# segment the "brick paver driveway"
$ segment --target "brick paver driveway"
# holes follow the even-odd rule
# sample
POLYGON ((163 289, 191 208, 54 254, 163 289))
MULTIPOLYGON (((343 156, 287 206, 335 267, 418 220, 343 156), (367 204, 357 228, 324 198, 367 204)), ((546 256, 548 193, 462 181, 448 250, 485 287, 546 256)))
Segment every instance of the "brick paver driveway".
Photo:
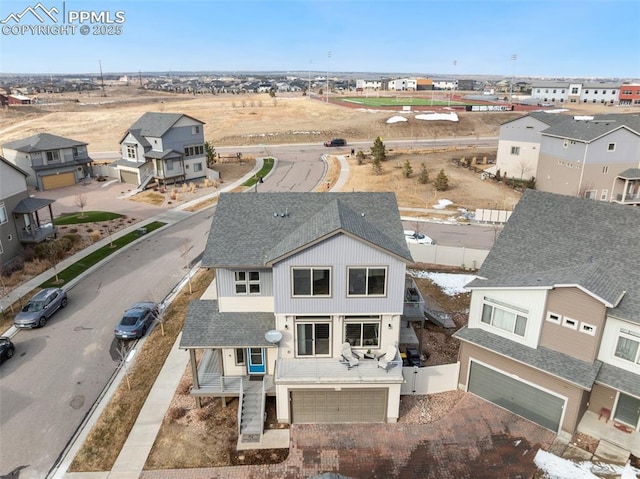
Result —
POLYGON ((554 433, 469 394, 444 418, 429 425, 401 424, 296 425, 291 427, 291 445, 289 457, 285 462, 275 465, 247 466, 178 470, 146 471, 140 476, 144 479, 276 478, 297 479, 332 472, 356 479, 390 478, 409 479, 487 479, 532 478, 536 470, 533 459, 539 447, 548 448, 555 438, 554 433))

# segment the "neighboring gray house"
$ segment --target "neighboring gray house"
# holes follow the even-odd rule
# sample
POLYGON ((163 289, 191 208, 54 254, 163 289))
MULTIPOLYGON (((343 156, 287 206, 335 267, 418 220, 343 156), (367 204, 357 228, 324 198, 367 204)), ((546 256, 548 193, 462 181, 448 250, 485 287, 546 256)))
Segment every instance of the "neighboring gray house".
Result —
POLYGON ((204 144, 204 123, 187 115, 176 113, 147 112, 142 116, 129 128, 120 141, 121 159, 114 162, 120 173, 120 181, 144 188, 152 179, 164 185, 205 177, 207 168, 204 144))
POLYGON ((536 176, 536 188, 542 191, 583 197, 605 201, 613 201, 631 204, 640 204, 638 193, 640 184, 632 178, 618 178, 627 170, 640 168, 640 115, 598 115, 584 119, 570 118, 555 124, 542 132, 540 151, 536 176))
POLYGON ((592 82, 584 82, 586 83, 565 81, 561 82, 545 81, 532 82, 531 97, 545 103, 594 103, 612 105, 618 102, 619 89, 622 86, 618 83, 592 82))
POLYGON ((405 240, 395 195, 391 193, 264 193, 244 194, 222 193, 216 208, 201 266, 216 269, 215 285, 202 299, 191 302, 183 329, 180 347, 190 351, 194 382, 191 394, 195 396, 241 396, 240 434, 261 434, 265 395, 275 395, 278 421, 283 423, 396 422, 399 414, 400 388, 404 380, 398 346, 405 305, 405 265, 413 261, 405 240), (342 358, 344 343, 361 357, 357 367, 348 365, 342 358), (375 356, 384 354, 392 362, 382 368, 375 356), (197 361, 197 350, 203 351, 202 359, 197 361))
POLYGON ((640 221, 640 209, 609 203, 530 190, 526 190, 478 273, 478 277, 466 286, 472 291, 468 325, 453 335, 461 341, 459 387, 486 399, 554 431, 574 432, 578 430, 626 449, 636 456, 640 454, 640 264, 638 228, 640 221))
POLYGON ((38 243, 54 235, 56 231, 53 225, 51 205, 54 201, 46 199, 30 198, 28 192, 26 180, 29 174, 0 156, 0 265, 4 265, 10 262, 19 255, 24 245, 38 243), (41 214, 40 210, 47 208, 47 215, 41 214))
POLYGON ((29 174, 27 181, 28 185, 36 188, 41 191, 61 187, 74 185, 86 177, 91 176, 91 164, 93 160, 88 155, 86 143, 46 133, 40 133, 27 138, 2 144, 3 154, 6 159, 29 174))
POLYGON ((567 116, 543 112, 533 112, 528 115, 505 122, 500 127, 497 157, 494 174, 499 170, 502 177, 513 178, 527 180, 536 175, 541 139, 541 132, 553 125, 566 120, 567 116))

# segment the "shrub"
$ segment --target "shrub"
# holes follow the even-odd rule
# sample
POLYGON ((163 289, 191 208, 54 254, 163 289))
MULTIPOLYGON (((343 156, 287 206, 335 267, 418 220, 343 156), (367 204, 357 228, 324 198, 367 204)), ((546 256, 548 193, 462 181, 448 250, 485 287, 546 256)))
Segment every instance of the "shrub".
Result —
POLYGON ((187 410, 183 407, 171 407, 167 412, 166 416, 169 421, 170 422, 174 422, 181 418, 185 416, 187 410))
POLYGON ((435 189, 438 191, 444 191, 448 190, 449 187, 448 178, 445 173, 443 168, 438 174, 434 182, 435 189))
POLYGON ((429 174, 425 163, 422 163, 421 166, 417 181, 421 184, 427 184, 429 180, 429 174))
POLYGON ((210 408, 208 407, 202 407, 204 408, 200 408, 196 409, 194 414, 197 420, 202 421, 204 421, 208 419, 212 416, 212 412, 210 408))
POLYGON ((403 174, 406 178, 410 178, 412 176, 413 172, 413 170, 410 161, 407 159, 404 163, 402 169, 403 167, 403 174))
POLYGON ((100 236, 100 232, 96 231, 95 231, 91 233, 91 239, 93 243, 94 243, 100 240, 101 234, 100 236))
POLYGON ((190 393, 191 385, 191 381, 188 379, 182 379, 179 384, 177 390, 178 394, 183 395, 187 395, 190 393))
POLYGON ((68 240, 70 243, 70 247, 72 247, 82 242, 82 237, 78 234, 67 234, 63 236, 62 237, 62 238, 68 240))
POLYGON ((35 252, 33 246, 29 246, 24 248, 20 254, 20 255, 24 262, 28 262, 32 261, 35 257, 35 252))

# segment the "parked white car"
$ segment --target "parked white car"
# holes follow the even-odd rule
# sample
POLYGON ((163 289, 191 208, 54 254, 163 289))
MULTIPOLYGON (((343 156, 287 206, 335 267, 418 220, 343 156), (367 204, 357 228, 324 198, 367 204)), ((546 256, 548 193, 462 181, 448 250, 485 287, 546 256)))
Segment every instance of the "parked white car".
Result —
POLYGON ((423 234, 417 232, 413 230, 404 230, 405 239, 409 243, 421 244, 425 244, 432 245, 434 241, 429 237, 423 234))

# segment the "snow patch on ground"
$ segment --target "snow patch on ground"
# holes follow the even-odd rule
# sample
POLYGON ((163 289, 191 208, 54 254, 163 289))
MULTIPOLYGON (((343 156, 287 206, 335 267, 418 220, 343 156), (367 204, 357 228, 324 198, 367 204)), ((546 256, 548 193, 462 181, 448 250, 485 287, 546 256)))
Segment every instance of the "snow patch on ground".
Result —
POLYGON ((537 453, 534 459, 535 465, 545 473, 544 479, 598 479, 604 477, 620 477, 620 479, 635 479, 639 477, 640 471, 634 468, 628 462, 625 467, 612 464, 604 463, 596 463, 589 461, 575 461, 562 458, 541 449, 537 453))
POLYGON ((436 205, 433 205, 433 208, 438 209, 444 209, 448 206, 452 204, 453 204, 453 202, 447 199, 440 199, 436 205))
POLYGON ((441 120, 457 122, 460 120, 455 112, 450 113, 438 113, 420 114, 415 116, 416 119, 423 120, 431 121, 436 120, 441 120))
POLYGON ((444 293, 450 296, 456 296, 456 295, 468 292, 464 286, 477 277, 475 275, 448 273, 431 272, 418 270, 407 270, 408 274, 412 277, 419 278, 427 278, 434 282, 437 286, 441 288, 444 293))
POLYGON ((400 116, 394 116, 390 118, 385 122, 388 124, 403 122, 409 121, 407 119, 407 118, 400 116))

